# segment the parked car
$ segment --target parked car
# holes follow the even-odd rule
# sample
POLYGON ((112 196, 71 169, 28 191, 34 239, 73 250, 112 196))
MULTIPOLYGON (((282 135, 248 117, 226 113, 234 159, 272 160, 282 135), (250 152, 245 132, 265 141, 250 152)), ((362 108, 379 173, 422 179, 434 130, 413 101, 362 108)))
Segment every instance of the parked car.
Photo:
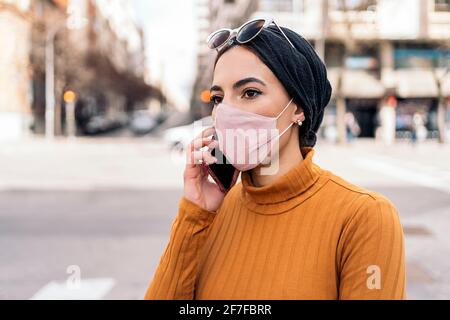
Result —
POLYGON ((136 135, 144 135, 149 133, 157 127, 159 123, 158 119, 151 115, 148 111, 144 110, 137 110, 132 113, 129 125, 130 130, 136 135))
POLYGON ((102 116, 92 116, 88 121, 85 127, 85 133, 88 134, 92 135, 101 133, 107 131, 109 126, 109 121, 106 117, 102 116))
POLYGON ((90 118, 86 124, 84 129, 84 133, 88 135, 96 135, 106 133, 122 128, 126 123, 126 119, 122 116, 115 119, 111 119, 104 115, 97 115, 90 118))
POLYGON ((165 130, 163 134, 163 138, 169 145, 171 149, 180 151, 180 152, 184 151, 188 144, 203 130, 212 125, 212 117, 208 116, 187 125, 175 127, 165 130))

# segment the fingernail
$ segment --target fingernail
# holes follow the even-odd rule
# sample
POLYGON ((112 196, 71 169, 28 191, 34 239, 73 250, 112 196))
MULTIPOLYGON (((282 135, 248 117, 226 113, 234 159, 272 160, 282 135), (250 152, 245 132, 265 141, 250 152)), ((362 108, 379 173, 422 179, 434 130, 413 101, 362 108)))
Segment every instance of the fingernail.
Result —
POLYGON ((219 144, 217 141, 213 141, 210 145, 210 149, 212 149, 216 148, 219 144))

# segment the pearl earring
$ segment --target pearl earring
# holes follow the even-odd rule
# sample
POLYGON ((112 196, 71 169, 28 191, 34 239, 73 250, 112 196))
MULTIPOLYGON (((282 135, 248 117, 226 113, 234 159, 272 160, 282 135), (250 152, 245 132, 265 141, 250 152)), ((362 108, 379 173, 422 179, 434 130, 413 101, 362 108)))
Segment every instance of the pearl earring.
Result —
POLYGON ((302 125, 303 122, 300 120, 298 120, 297 123, 299 126, 303 126, 302 125))

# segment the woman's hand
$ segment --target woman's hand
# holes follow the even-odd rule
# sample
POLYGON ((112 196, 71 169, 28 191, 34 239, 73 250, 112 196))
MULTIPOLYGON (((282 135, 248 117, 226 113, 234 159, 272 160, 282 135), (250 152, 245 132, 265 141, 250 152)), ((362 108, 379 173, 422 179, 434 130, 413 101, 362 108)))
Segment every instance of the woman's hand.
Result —
POLYGON ((187 147, 187 159, 184 174, 184 197, 204 209, 213 212, 217 210, 223 201, 225 195, 219 188, 217 184, 209 181, 208 178, 208 173, 205 167, 199 163, 203 162, 208 165, 217 162, 217 159, 211 155, 210 151, 218 145, 218 142, 212 139, 211 137, 215 130, 214 127, 209 127, 201 132, 187 147), (202 151, 198 149, 208 146, 209 150, 202 151))

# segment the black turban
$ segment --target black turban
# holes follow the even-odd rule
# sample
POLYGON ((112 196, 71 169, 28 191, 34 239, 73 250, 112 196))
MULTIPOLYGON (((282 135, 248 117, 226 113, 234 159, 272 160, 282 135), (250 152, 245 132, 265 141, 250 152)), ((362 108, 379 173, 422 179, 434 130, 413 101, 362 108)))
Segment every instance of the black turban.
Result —
POLYGON ((281 27, 283 31, 295 47, 295 49, 292 47, 276 26, 271 26, 262 30, 256 38, 245 44, 240 44, 235 41, 221 50, 216 57, 216 63, 220 56, 228 49, 235 45, 242 45, 248 47, 260 58, 262 62, 268 66, 285 88, 289 95, 293 98, 295 103, 303 109, 305 116, 305 120, 300 131, 300 142, 302 147, 313 147, 316 143, 317 138, 316 134, 322 122, 325 108, 329 103, 332 91, 332 88, 327 78, 327 72, 326 67, 309 42, 299 34, 285 27, 281 27))

